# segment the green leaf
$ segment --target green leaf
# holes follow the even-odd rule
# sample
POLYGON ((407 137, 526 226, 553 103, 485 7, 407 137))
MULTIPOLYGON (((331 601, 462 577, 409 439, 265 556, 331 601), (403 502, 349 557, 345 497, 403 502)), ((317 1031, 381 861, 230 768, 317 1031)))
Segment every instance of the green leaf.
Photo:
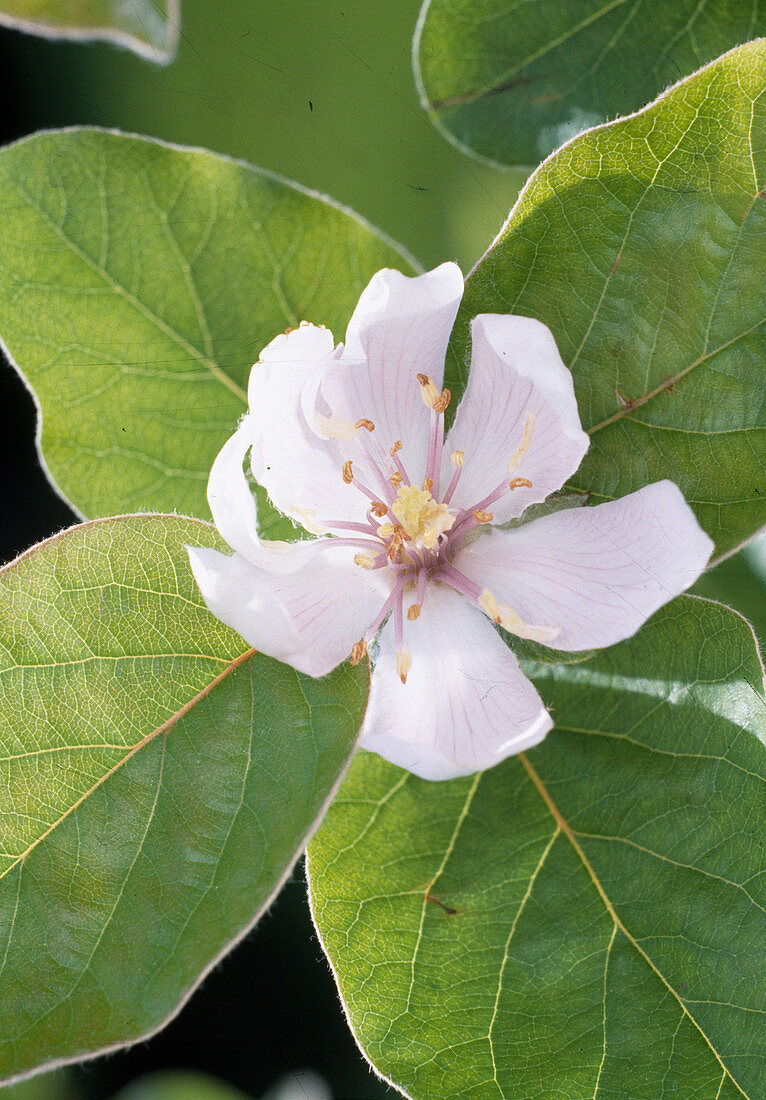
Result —
MULTIPOLYGON (((246 386, 251 365, 274 336, 304 319, 327 325, 340 337, 361 291, 373 272, 386 265, 412 270, 406 256, 353 214, 270 174, 207 152, 176 148, 139 138, 90 129, 37 135, 0 152, 0 335, 42 408, 42 450, 53 481, 81 514, 93 516, 145 509, 182 512, 207 518, 206 483, 213 459, 246 408, 246 386)), ((262 511, 264 533, 275 537, 292 531, 292 526, 262 511)))
POLYGON ((671 4, 653 4, 645 0, 558 0, 530 3, 526 0, 426 0, 421 11, 412 55, 422 103, 443 135, 467 152, 501 163, 535 165, 555 148, 585 128, 637 109, 670 85, 739 43, 766 32, 766 12, 756 4, 740 4, 725 0, 678 0, 671 4))
POLYGON ((551 327, 565 362, 572 368, 582 422, 591 437, 591 449, 568 488, 591 492, 591 502, 619 497, 665 477, 677 482, 722 555, 734 549, 766 521, 765 433, 762 420, 766 303, 766 141, 766 39, 737 49, 689 79, 638 115, 580 136, 547 161, 530 179, 497 240, 471 273, 454 336, 447 384, 459 392, 465 382, 469 318, 486 311, 535 316, 551 327))
POLYGON ((354 747, 366 700, 367 673, 346 665, 318 681, 247 649, 240 638, 206 611, 191 575, 184 544, 223 546, 211 527, 193 519, 145 515, 106 520, 75 527, 30 551, 0 573, 0 814, 4 823, 0 851, 0 1079, 11 1078, 133 1041, 158 1029, 174 1015, 212 965, 245 933, 275 895, 328 803, 354 747))
POLYGON ((167 64, 172 60, 176 50, 180 26, 180 0, 109 0, 0 0, 0 23, 22 31, 54 39, 103 40, 128 48, 145 58, 159 64, 167 64))
POLYGON ((766 848, 763 840, 766 720, 762 668, 751 630, 735 611, 686 596, 664 609, 634 638, 577 665, 527 666, 558 723, 539 748, 474 777, 430 785, 368 754, 360 754, 308 853, 313 916, 335 972, 354 1035, 378 1070, 413 1097, 592 1097, 596 1100, 728 1100, 766 1096, 766 989, 762 980, 766 945, 766 848))

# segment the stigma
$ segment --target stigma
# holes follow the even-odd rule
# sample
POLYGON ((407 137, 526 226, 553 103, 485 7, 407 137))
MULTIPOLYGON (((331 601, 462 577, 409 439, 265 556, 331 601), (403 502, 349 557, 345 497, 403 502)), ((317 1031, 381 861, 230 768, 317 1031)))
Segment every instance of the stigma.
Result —
POLYGON ((457 515, 450 510, 446 504, 437 502, 428 488, 421 489, 413 485, 401 485, 398 490, 396 499, 391 503, 391 510, 397 518, 407 540, 413 542, 418 549, 434 550, 441 537, 453 527, 457 515))

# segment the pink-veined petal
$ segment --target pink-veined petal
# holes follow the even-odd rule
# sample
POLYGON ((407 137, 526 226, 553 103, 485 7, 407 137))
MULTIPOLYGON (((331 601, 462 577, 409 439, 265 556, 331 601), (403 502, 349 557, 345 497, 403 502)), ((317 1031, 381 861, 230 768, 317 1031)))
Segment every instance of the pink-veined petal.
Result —
POLYGON ((591 507, 561 510, 509 531, 490 530, 456 555, 454 566, 529 622, 558 628, 560 633, 549 643, 557 649, 574 650, 606 647, 633 635, 656 610, 691 586, 703 571, 713 547, 676 485, 665 479, 620 499, 591 507))
POLYGON ((441 483, 444 490, 454 472, 448 457, 453 450, 464 452, 464 466, 450 506, 461 508, 474 507, 498 486, 516 477, 528 480, 533 487, 518 487, 488 506, 498 524, 520 515, 530 504, 542 501, 552 492, 558 490, 579 466, 590 442, 581 427, 571 374, 562 361, 550 330, 538 320, 519 316, 486 314, 477 316, 472 323, 472 357, 468 383, 446 443, 441 483))
POLYGON ((420 617, 404 626, 404 643, 413 660, 404 685, 397 672, 393 623, 391 618, 381 633, 361 745, 423 778, 433 780, 448 779, 482 770, 538 743, 552 727, 552 721, 532 684, 523 675, 516 659, 487 619, 464 598, 438 583, 428 586, 420 617))
MULTIPOLYGON (((428 273, 411 278, 389 268, 375 274, 360 298, 348 327, 346 343, 341 359, 328 370, 322 379, 319 412, 334 420, 354 424, 364 417, 375 424, 375 438, 386 453, 397 440, 402 442, 400 457, 413 483, 422 480, 425 472, 430 414, 422 399, 418 373, 430 376, 439 390, 442 384, 446 349, 463 290, 463 279, 459 267, 448 262, 428 273)), ((360 445, 370 441, 352 440, 346 457, 361 460, 360 445)))
POLYGON ((248 390, 250 413, 248 419, 251 435, 251 464, 254 477, 266 489, 271 500, 278 509, 314 533, 323 533, 329 519, 363 520, 366 510, 365 499, 342 480, 342 461, 336 441, 321 438, 306 421, 304 406, 313 407, 315 395, 323 374, 336 359, 332 334, 325 328, 302 323, 299 328, 279 336, 266 347, 251 372, 248 390))
POLYGON ((354 564, 355 549, 343 546, 333 547, 326 539, 292 544, 261 542, 257 565, 238 556, 227 557, 212 550, 189 550, 193 571, 208 607, 216 616, 238 631, 250 644, 312 676, 324 675, 349 656, 353 645, 360 641, 389 593, 392 581, 388 570, 366 570, 354 564))
POLYGON ((252 432, 249 417, 245 416, 234 434, 226 442, 215 459, 209 476, 207 494, 209 504, 216 528, 228 544, 247 558, 251 558, 258 553, 260 542, 257 527, 257 513, 255 500, 243 468, 245 456, 251 445, 252 432))

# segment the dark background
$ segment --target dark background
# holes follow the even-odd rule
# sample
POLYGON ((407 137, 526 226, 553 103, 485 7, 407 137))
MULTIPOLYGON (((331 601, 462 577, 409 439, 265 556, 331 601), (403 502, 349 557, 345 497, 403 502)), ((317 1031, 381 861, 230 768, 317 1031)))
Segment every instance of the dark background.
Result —
MULTIPOLYGON (((0 136, 3 144, 41 128, 92 123, 207 147, 265 166, 347 203, 406 246, 426 266, 454 258, 467 270, 491 241, 512 204, 523 176, 471 161, 438 135, 419 106, 410 68, 410 44, 418 9, 417 0, 348 0, 344 3, 302 0, 187 0, 178 59, 168 68, 159 68, 105 45, 58 44, 0 29, 0 136)), ((244 943, 211 974, 177 1019, 159 1036, 132 1049, 8 1089, 6 1095, 33 1100, 103 1100, 147 1073, 175 1069, 204 1071, 258 1098, 283 1078, 279 1100, 350 1100, 399 1095, 374 1078, 353 1042, 308 915, 302 871, 299 867, 271 911, 244 943), (298 1074, 308 1067, 322 1075, 330 1092, 298 1074)), ((47 484, 36 455, 34 401, 15 372, 0 360, 0 564, 77 519, 47 484)), ((766 633, 762 580, 766 574, 763 550, 735 556, 702 581, 698 590, 742 609, 766 633)), ((224 1100, 232 1094, 213 1092, 214 1084, 177 1081, 173 1100, 224 1100)), ((130 1096, 171 1100, 160 1078, 132 1089, 130 1096)))

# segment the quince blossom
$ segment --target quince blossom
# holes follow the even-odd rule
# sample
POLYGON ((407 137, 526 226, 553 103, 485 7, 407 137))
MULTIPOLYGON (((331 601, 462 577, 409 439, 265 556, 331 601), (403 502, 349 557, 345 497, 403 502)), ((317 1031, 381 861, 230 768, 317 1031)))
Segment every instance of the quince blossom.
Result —
POLYGON ((360 744, 426 779, 448 779, 488 767, 541 741, 553 722, 501 632, 572 651, 608 646, 632 635, 654 611, 695 582, 713 549, 675 484, 664 480, 607 504, 562 510, 508 528, 529 506, 543 501, 576 471, 590 443, 579 420, 572 380, 547 326, 525 316, 479 315, 472 322, 472 357, 468 385, 446 440, 444 419, 451 395, 442 385, 446 347, 464 288, 460 269, 450 262, 413 279, 392 270, 378 271, 363 293, 347 329, 346 344, 335 347, 330 331, 306 323, 271 342, 250 372, 248 412, 213 464, 207 494, 217 529, 235 552, 230 557, 209 549, 189 549, 193 571, 209 609, 258 649, 312 676, 323 676, 346 658, 359 662, 370 648, 374 672, 360 744), (247 453, 253 474, 277 508, 318 538, 288 543, 260 539, 256 507, 243 467, 247 453))

